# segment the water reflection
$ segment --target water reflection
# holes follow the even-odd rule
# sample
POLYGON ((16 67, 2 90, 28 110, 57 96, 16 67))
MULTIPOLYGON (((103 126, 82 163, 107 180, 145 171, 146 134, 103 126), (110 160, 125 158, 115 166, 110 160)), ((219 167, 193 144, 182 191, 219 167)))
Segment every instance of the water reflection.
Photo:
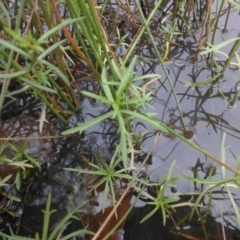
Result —
MULTIPOLYGON (((148 86, 154 98, 151 103, 158 115, 158 119, 183 134, 188 130, 191 135, 187 136, 198 145, 221 158, 220 145, 223 133, 227 132, 226 146, 231 145, 231 150, 226 152, 226 160, 231 166, 236 166, 236 159, 239 155, 239 129, 240 115, 238 99, 232 109, 228 109, 229 102, 233 99, 239 79, 238 73, 235 68, 229 68, 222 77, 217 84, 191 87, 191 83, 198 84, 205 80, 216 76, 218 69, 214 66, 210 66, 206 57, 201 55, 197 55, 197 61, 192 61, 197 51, 198 41, 196 37, 200 34, 201 23, 207 1, 201 1, 197 7, 197 16, 185 16, 185 19, 177 18, 177 31, 172 34, 170 46, 165 65, 177 94, 184 120, 184 126, 182 125, 173 92, 162 68, 158 62, 155 51, 149 40, 149 36, 145 33, 134 53, 138 58, 138 64, 136 70, 138 75, 153 73, 158 73, 162 77, 148 86)), ((119 139, 116 123, 113 119, 108 120, 87 130, 83 135, 51 141, 47 140, 29 141, 29 152, 35 156, 41 157, 42 166, 32 182, 26 186, 27 191, 21 194, 25 200, 23 205, 24 213, 19 223, 21 227, 20 231, 27 235, 40 230, 42 218, 41 211, 44 207, 48 194, 53 192, 53 200, 52 207, 58 210, 52 224, 62 218, 68 209, 85 200, 86 194, 82 185, 83 178, 81 174, 77 174, 64 170, 64 168, 79 168, 84 166, 84 156, 96 162, 99 154, 108 162, 111 158, 119 139), (38 219, 33 218, 37 215, 38 219)), ((150 180, 161 183, 163 180, 158 175, 164 176, 172 163, 176 158, 176 166, 172 176, 179 176, 183 174, 193 177, 200 176, 204 179, 211 173, 213 177, 220 177, 221 173, 218 166, 204 155, 194 150, 178 139, 161 134, 151 159, 147 167, 150 180)), ((144 209, 135 209, 133 215, 128 220, 131 231, 126 230, 126 239, 146 239, 171 234, 169 239, 173 239, 178 234, 177 240, 191 235, 198 229, 202 229, 198 220, 199 215, 191 222, 187 222, 178 228, 168 226, 160 231, 158 227, 163 224, 159 212, 143 227, 136 222, 150 210, 149 206, 144 209), (151 235, 145 236, 142 230, 151 235)), ((18 111, 11 111, 12 115, 7 114, 7 105, 3 112, 5 117, 1 133, 3 137, 29 137, 33 136, 38 137, 38 124, 35 117, 39 117, 39 103, 34 103, 35 108, 31 111, 22 104, 18 111), (25 115, 14 117, 20 113, 25 115)), ((130 9, 118 7, 112 2, 106 4, 105 12, 107 18, 106 25, 110 41, 117 43, 117 37, 113 30, 117 25, 122 35, 128 34, 125 39, 130 45, 140 27, 140 22, 131 12, 137 13, 133 4, 130 9), (117 10, 119 10, 119 18, 115 19, 117 10)), ((236 226, 236 219, 230 214, 232 210, 225 190, 220 187, 212 192, 212 200, 204 199, 202 204, 211 206, 211 213, 215 216, 210 216, 206 226, 212 230, 212 224, 216 224, 211 235, 220 236, 224 235, 214 231, 222 226, 213 221, 214 217, 224 222, 230 228, 224 230, 233 233, 228 229, 236 226)), ((174 18, 174 10, 176 6, 174 1, 162 1, 163 8, 157 12, 150 24, 152 32, 158 47, 163 54, 166 50, 166 42, 163 35, 163 29, 168 30, 174 18), (168 11, 172 13, 172 18, 166 21, 165 17, 168 11)), ((92 100, 85 99, 79 94, 78 98, 82 105, 83 113, 72 117, 70 127, 74 126, 80 122, 85 122, 94 118, 109 110, 107 106, 100 106, 92 100)), ((136 119, 133 124, 136 134, 144 134, 142 142, 143 147, 142 154, 138 157, 139 162, 150 148, 156 130, 136 119)), ((181 195, 188 192, 198 194, 202 192, 206 186, 190 182, 183 179, 176 183, 176 190, 168 189, 169 196, 176 194, 181 195)), ((99 93, 99 85, 87 74, 74 68, 75 79, 89 79, 89 81, 78 81, 78 88, 99 93)), ((43 136, 55 135, 64 128, 52 124, 44 129, 43 136)), ((190 212, 190 208, 183 209, 175 214, 174 218, 180 221, 190 212)), ((217 38, 219 42, 230 34, 236 35, 236 30, 223 34, 218 30, 217 38)), ((122 46, 118 46, 116 50, 120 58, 125 55, 126 49, 122 46)), ((154 4, 145 5, 146 15, 153 9, 154 4)), ((229 22, 235 24, 237 15, 231 14, 229 22)), ((233 190, 235 201, 239 203, 239 193, 233 190)), ((218 58, 218 67, 223 67, 218 58)), ((182 199, 186 201, 183 195, 182 199)))

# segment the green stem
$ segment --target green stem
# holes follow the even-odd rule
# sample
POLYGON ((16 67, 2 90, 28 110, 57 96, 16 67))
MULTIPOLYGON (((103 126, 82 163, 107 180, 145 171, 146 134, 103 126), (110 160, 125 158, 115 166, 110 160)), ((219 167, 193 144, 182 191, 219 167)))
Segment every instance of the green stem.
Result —
MULTIPOLYGON (((0 101, 0 116, 1 114, 2 107, 5 99, 5 97, 8 87, 9 83, 10 83, 10 79, 5 78, 4 80, 3 78, 3 83, 1 92, 0 101)), ((19 32, 20 25, 21 25, 23 10, 24 10, 25 0, 21 0, 20 3, 19 10, 17 16, 18 16, 15 28, 15 31, 16 33, 19 32)), ((10 73, 11 68, 12 64, 13 56, 14 56, 14 52, 11 48, 10 53, 7 57, 8 61, 6 69, 6 73, 10 73)), ((12 41, 12 45, 15 45, 16 41, 16 39, 13 39, 12 41)), ((16 3, 15 7, 17 5, 16 3)))
POLYGON ((46 104, 52 112, 54 114, 65 124, 67 125, 68 123, 69 122, 65 119, 63 117, 52 105, 42 93, 37 89, 35 89, 37 93, 37 95, 41 98, 44 103, 46 103, 46 104))
POLYGON ((43 240, 48 239, 48 231, 50 223, 50 217, 52 213, 56 211, 56 210, 49 211, 52 209, 50 209, 51 205, 51 193, 50 193, 47 200, 46 207, 47 208, 43 211, 44 213, 44 219, 43 223, 44 223, 42 235, 42 238, 43 240))
MULTIPOLYGON (((146 122, 158 130, 162 131, 170 135, 177 137, 195 149, 207 156, 213 160, 217 163, 234 173, 240 176, 240 171, 228 165, 222 161, 218 158, 207 151, 203 149, 196 144, 187 139, 183 136, 177 132, 167 126, 159 120, 148 116, 145 114, 136 110, 134 113, 135 118, 138 118, 146 122)), ((131 115, 131 112, 128 110, 122 110, 122 113, 127 115, 131 115)))
POLYGON ((229 56, 223 68, 222 73, 224 74, 225 71, 229 65, 232 59, 237 52, 240 46, 240 39, 236 41, 234 45, 229 54, 229 56))
MULTIPOLYGON (((139 12, 145 28, 148 33, 149 36, 153 45, 154 49, 156 52, 161 65, 162 65, 164 73, 165 73, 169 83, 173 92, 174 97, 176 102, 180 117, 180 120, 183 127, 184 131, 186 131, 185 126, 181 109, 176 93, 176 92, 173 85, 170 77, 166 68, 165 67, 164 63, 157 47, 155 43, 154 39, 150 30, 148 26, 148 25, 147 21, 146 21, 140 6, 139 1, 135 0, 135 3, 139 12)), ((160 3, 162 2, 160 1, 159 1, 160 3)))
POLYGON ((162 0, 158 1, 158 2, 155 7, 152 11, 150 15, 146 21, 146 26, 145 24, 141 26, 141 27, 136 35, 136 36, 131 45, 129 48, 129 49, 123 58, 123 62, 125 66, 126 65, 135 48, 139 41, 145 31, 146 27, 149 23, 153 17, 155 13, 161 4, 162 2, 162 0))
MULTIPOLYGON (((53 113, 54 114, 65 124, 68 124, 68 121, 63 118, 61 114, 57 111, 56 110, 41 92, 36 88, 33 88, 36 90, 37 94, 47 105, 53 113)), ((13 60, 12 60, 10 64, 11 64, 13 68, 17 71, 21 71, 22 69, 20 65, 13 60)), ((4 51, 1 52, 1 53, 4 58, 7 59, 8 59, 8 54, 4 51)), ((61 89, 60 90, 61 92, 61 89)), ((1 96, 2 98, 2 95, 1 96)))
MULTIPOLYGON (((219 11, 218 8, 218 0, 216 3, 216 12, 218 13, 217 16, 215 24, 215 26, 217 26, 221 15, 222 13, 223 8, 226 2, 224 1, 222 1, 219 11)), ((214 46, 214 44, 216 38, 216 34, 218 29, 219 28, 215 27, 213 33, 211 42, 214 46)), ((214 68, 213 67, 213 62, 214 52, 212 52, 211 55, 210 65, 210 69, 214 68)))

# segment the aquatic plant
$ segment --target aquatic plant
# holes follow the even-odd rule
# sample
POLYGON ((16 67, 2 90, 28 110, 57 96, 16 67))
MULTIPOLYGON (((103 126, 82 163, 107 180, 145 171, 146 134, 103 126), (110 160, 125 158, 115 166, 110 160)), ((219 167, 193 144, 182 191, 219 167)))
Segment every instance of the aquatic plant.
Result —
MULTIPOLYGON (((171 48, 177 35, 186 36, 190 34, 195 37, 190 31, 192 25, 190 18, 194 19, 199 36, 197 49, 192 59, 193 64, 200 55, 208 54, 209 66, 217 69, 216 74, 201 82, 192 81, 184 85, 185 87, 198 88, 216 84, 231 64, 239 68, 239 57, 237 52, 240 44, 239 38, 233 38, 221 43, 216 43, 215 39, 218 23, 225 4, 229 3, 228 12, 232 7, 239 8, 238 4, 234 1, 222 1, 220 5, 216 2, 216 19, 211 19, 212 4, 205 1, 189 1, 189 5, 182 1, 157 1, 154 7, 147 13, 148 6, 144 7, 136 0, 135 5, 137 12, 133 12, 128 2, 118 1, 117 13, 120 8, 129 16, 131 27, 137 29, 130 42, 126 33, 122 33, 115 18, 114 29, 110 29, 104 21, 107 2, 97 5, 94 1, 68 0, 61 2, 38 0, 38 6, 31 1, 20 1, 18 7, 16 3, 10 6, 6 1, 0 1, 1 21, 0 57, 1 81, 0 111, 8 99, 17 99, 19 94, 29 92, 42 102, 42 112, 39 120, 41 130, 44 123, 54 116, 60 119, 67 126, 69 117, 80 109, 78 95, 91 99, 108 109, 101 115, 64 131, 63 135, 83 132, 95 125, 110 119, 116 124, 119 136, 119 143, 110 163, 106 163, 103 158, 97 164, 88 159, 89 169, 76 169, 70 168, 66 170, 99 177, 92 184, 92 191, 104 185, 103 210, 105 207, 107 198, 111 197, 114 206, 109 214, 113 215, 130 188, 147 197, 149 204, 153 206, 153 210, 143 218, 143 221, 151 217, 156 212, 161 210, 164 225, 167 217, 171 215, 171 210, 184 204, 177 204, 178 196, 166 197, 165 189, 181 178, 171 176, 174 166, 174 161, 165 176, 160 177, 162 183, 150 183, 137 175, 131 176, 132 170, 142 171, 142 167, 138 168, 134 161, 137 150, 141 148, 140 139, 133 130, 132 124, 136 119, 153 128, 157 133, 161 132, 167 136, 174 136, 213 160, 222 167, 222 179, 214 180, 214 168, 210 168, 208 178, 182 176, 194 184, 203 184, 207 187, 197 195, 194 203, 185 202, 185 205, 190 206, 192 210, 190 216, 196 211, 203 223, 205 217, 200 211, 204 197, 208 197, 210 205, 213 201, 213 190, 222 185, 226 190, 234 210, 237 219, 240 219, 236 203, 229 187, 235 187, 239 189, 238 183, 240 172, 238 158, 236 168, 230 165, 225 159, 224 136, 222 142, 222 157, 218 158, 185 137, 186 128, 180 102, 172 80, 165 65, 167 61, 171 61, 171 48), (147 86, 161 78, 159 74, 144 73, 141 77, 136 71, 136 65, 141 63, 141 53, 138 57, 136 50, 145 40, 154 50, 154 59, 161 67, 170 86, 175 99, 183 134, 171 128, 169 124, 157 119, 151 104, 153 97, 152 91, 147 86), (78 62, 82 63, 80 67, 87 71, 85 79, 94 78, 100 91, 81 90, 74 75, 78 62), (228 54, 224 53, 226 60, 224 66, 214 59, 215 54, 221 53, 220 49, 229 44, 233 45, 228 54), (161 21, 162 26, 155 33, 150 24, 161 8, 164 17, 161 21), (125 179, 128 186, 119 196, 117 181, 125 179), (156 187, 156 193, 153 197, 143 188, 151 185, 156 187), (235 176, 229 178, 225 174, 226 169, 230 170, 235 176), (19 84, 12 91, 10 87, 15 82, 19 84), (116 35, 115 40, 110 39, 111 31, 116 35), (117 54, 117 49, 124 49, 124 54, 117 54), (27 18, 29 24, 23 25, 22 19, 27 18), (65 17, 60 6, 67 8, 65 17), (169 27, 163 24, 172 18, 169 27), (143 184, 142 187, 132 186, 139 183, 143 184), (26 15, 24 8, 32 14, 26 15), (201 14, 199 20, 196 13, 201 14), (213 29, 212 39, 209 37, 213 29), (159 38, 162 44, 159 46, 159 38)), ((18 172, 14 180, 16 188, 20 188, 28 168, 39 165, 38 161, 24 154, 26 148, 3 142, 0 149, 1 153, 8 146, 15 151, 15 157, 11 159, 1 159, 18 168, 18 172)), ((48 232, 49 220, 51 213, 50 208, 51 196, 47 202, 42 238, 54 239, 57 235, 61 239, 68 239, 83 233, 90 233, 83 229, 62 238, 62 233, 68 221, 79 208, 69 213, 49 236, 48 232)), ((229 106, 233 106, 236 102, 239 95, 239 88, 237 88, 233 99, 229 100, 229 106)), ((0 180, 0 187, 6 186, 12 176, 8 175, 0 180)), ((0 232, 2 237, 16 239, 29 239, 14 235, 10 237, 0 232)), ((93 239, 101 236, 101 226, 93 239)), ((218 90, 222 97, 227 98, 219 86, 218 90)), ((211 214, 210 206, 204 214, 211 214)), ((108 228, 110 236, 114 230, 108 228)), ((103 225, 110 221, 108 216, 103 225)), ((202 223, 206 237, 207 232, 202 223)))
POLYGON ((64 232, 69 224, 69 220, 70 221, 75 218, 76 220, 76 214, 86 203, 87 202, 83 202, 73 209, 68 211, 65 217, 58 223, 56 225, 53 230, 49 233, 50 222, 50 218, 52 214, 55 210, 51 210, 51 201, 52 197, 50 193, 49 195, 46 204, 46 208, 47 209, 43 210, 44 214, 44 219, 42 231, 41 235, 37 232, 35 238, 27 237, 16 235, 11 231, 12 234, 10 235, 0 232, 0 236, 5 240, 5 239, 12 240, 38 240, 42 239, 43 240, 47 239, 51 240, 56 239, 63 240, 72 239, 75 237, 82 235, 89 234, 94 234, 85 229, 81 229, 64 236, 64 232))

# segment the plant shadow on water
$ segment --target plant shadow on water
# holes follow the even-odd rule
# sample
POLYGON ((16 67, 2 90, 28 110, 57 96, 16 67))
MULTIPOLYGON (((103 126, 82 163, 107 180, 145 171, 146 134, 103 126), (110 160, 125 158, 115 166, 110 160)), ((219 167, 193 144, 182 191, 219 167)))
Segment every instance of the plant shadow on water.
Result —
MULTIPOLYGON (((41 115, 42 103, 33 99, 32 95, 20 94, 18 106, 15 101, 9 101, 3 105, 1 129, 1 138, 13 138, 32 137, 27 144, 21 164, 13 167, 8 160, 14 158, 15 153, 23 148, 24 141, 11 140, 19 149, 6 145, 1 154, 10 158, 0 165, 1 179, 5 179, 10 173, 12 178, 5 180, 17 184, 17 188, 1 185, 1 213, 0 230, 10 234, 7 227, 11 226, 15 234, 34 237, 37 232, 42 235, 45 216, 42 211, 46 209, 46 203, 51 192, 52 198, 50 210, 56 210, 50 217, 49 232, 53 231, 61 220, 81 203, 88 199, 90 201, 76 211, 71 223, 63 223, 64 235, 89 227, 89 231, 97 231, 106 215, 94 212, 116 189, 120 192, 120 196, 112 196, 114 206, 125 189, 125 180, 131 180, 132 176, 121 170, 121 164, 115 166, 111 161, 120 140, 116 118, 109 118, 87 129, 84 133, 71 136, 58 136, 66 127, 56 119, 48 119, 50 123, 45 123, 40 135, 37 121, 41 115), (115 184, 111 193, 104 194, 100 200, 94 194, 100 195, 101 190, 106 183, 110 185, 112 180, 115 184), (100 178, 90 178, 94 167, 101 170, 100 178), (106 166, 114 166, 111 172, 104 171, 106 166), (41 136, 54 136, 54 139, 41 139, 41 136), (29 162, 36 167, 29 171, 29 162), (38 158, 38 163, 34 162, 33 157, 38 158), (93 188, 92 181, 98 186, 93 188)), ((157 113, 157 118, 167 126, 203 148, 225 160, 230 165, 239 170, 239 131, 240 113, 238 92, 239 76, 239 66, 234 61, 221 77, 218 72, 224 69, 225 59, 220 54, 210 64, 209 57, 197 54, 200 41, 209 37, 201 34, 201 29, 198 25, 202 22, 207 10, 207 1, 190 1, 196 4, 197 16, 191 14, 178 18, 177 5, 174 1, 163 1, 161 8, 152 19, 149 25, 158 48, 164 53, 164 65, 172 82, 170 83, 163 68, 157 60, 157 54, 148 35, 143 33, 133 54, 139 57, 135 68, 138 77, 148 74, 157 74, 163 77, 147 83, 144 79, 135 84, 148 90, 154 98, 149 103, 157 113), (176 103, 176 96, 181 107, 181 112, 176 103), (227 152, 225 145, 231 145, 227 152), (208 82, 202 83, 207 78, 208 82)), ((127 212, 136 194, 139 198, 138 203, 143 206, 133 208, 127 219, 116 231, 124 230, 124 240, 191 239, 240 239, 238 210, 240 196, 237 176, 216 164, 203 154, 195 150, 179 139, 169 134, 161 133, 138 183, 144 184, 142 188, 136 184, 125 199, 126 209, 121 209, 123 213, 127 212), (161 191, 165 193, 163 199, 159 198, 161 191), (168 170, 172 173, 166 177, 168 170), (217 187, 208 188, 212 184, 217 187)), ((104 4, 102 12, 106 19, 105 26, 118 57, 124 60, 128 54, 125 49, 134 42, 137 32, 141 30, 135 4, 121 6, 117 2, 104 4)), ((134 146, 137 153, 133 160, 136 166, 142 162, 151 147, 156 131, 153 126, 138 119, 134 119, 131 126, 136 136, 134 146)), ((76 99, 81 103, 82 113, 71 115, 69 128, 98 118, 112 110, 107 104, 103 105, 89 97, 83 98, 81 94, 77 94, 76 99)), ((75 86, 82 91, 99 94, 101 87, 80 62, 74 69, 75 86)), ((216 32, 216 44, 229 38, 238 36, 238 30, 234 28, 224 33, 220 30, 228 11, 224 9, 218 23, 220 27, 216 32)), ((154 0, 147 4, 141 1, 146 19, 154 7, 154 0)), ((227 23, 230 27, 236 25, 237 11, 233 9, 227 23)), ((78 234, 77 238, 91 239, 91 234, 84 233, 78 234)), ((212 10, 213 20, 217 19, 217 11, 212 10)), ((231 48, 227 44, 223 51, 230 52, 231 48)), ((13 91, 18 90, 17 86, 11 84, 13 91)), ((110 82, 104 81, 105 86, 111 86, 110 82)), ((213 6, 217 8, 217 2, 213 0, 213 6)), ((106 207, 106 212, 113 210, 106 207)), ((71 56, 71 50, 66 52, 71 56)))
MULTIPOLYGON (((1 223, 0 227, 2 231, 7 232, 10 226, 15 232, 21 235, 34 237, 38 233, 42 233, 43 229, 44 217, 43 210, 45 210, 48 197, 50 193, 52 195, 51 208, 54 212, 51 216, 49 227, 49 231, 52 232, 58 223, 74 208, 85 201, 88 195, 84 189, 83 175, 65 170, 63 168, 73 168, 77 169, 85 166, 85 157, 94 161, 98 161, 98 155, 103 155, 105 160, 110 159, 114 151, 110 147, 115 146, 118 140, 118 136, 112 127, 111 132, 105 133, 107 127, 103 127, 103 132, 91 132, 87 136, 79 135, 57 139, 58 133, 63 126, 59 121, 55 121, 50 124, 46 124, 40 135, 37 119, 29 114, 30 108, 22 114, 9 120, 5 120, 1 127, 1 137, 12 136, 12 139, 19 139, 18 141, 14 140, 13 143, 20 146, 26 137, 29 139, 25 153, 27 152, 41 163, 41 168, 31 173, 28 171, 26 179, 22 183, 21 189, 18 191, 14 188, 7 187, 2 187, 1 196, 1 202, 3 209, 1 216, 1 223), (41 135, 47 137, 48 135, 55 136, 53 140, 46 138, 41 139, 41 135), (101 137, 101 146, 97 145, 101 137), (19 203, 19 199, 24 199, 23 203, 19 203), (3 198, 6 193, 9 198, 3 198)), ((15 167, 7 164, 0 164, 0 170, 2 178, 11 173, 14 180, 18 171, 15 167)), ((65 235, 83 228, 85 226, 79 220, 72 219, 70 224, 64 232, 65 235)), ((10 159, 16 154, 11 148, 6 147, 2 154, 10 159)), ((76 216, 80 218, 79 214, 85 214, 90 206, 83 206, 76 216)), ((10 116, 13 108, 9 108, 8 115, 10 116)), ((34 109, 33 113, 37 115, 38 109, 34 109)), ((82 121, 80 115, 77 122, 82 121)))

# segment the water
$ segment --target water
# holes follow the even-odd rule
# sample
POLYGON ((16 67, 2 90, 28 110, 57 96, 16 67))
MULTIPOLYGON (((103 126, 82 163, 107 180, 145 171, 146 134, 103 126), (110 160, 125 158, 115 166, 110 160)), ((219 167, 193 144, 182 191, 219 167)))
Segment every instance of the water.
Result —
MULTIPOLYGON (((195 22, 188 33, 186 25, 173 34, 172 41, 178 43, 171 46, 165 66, 176 91, 186 129, 194 133, 190 140, 221 159, 220 145, 224 134, 226 131, 226 139, 225 146, 229 146, 226 152, 226 162, 233 167, 237 165, 236 158, 240 155, 239 144, 239 129, 240 115, 239 98, 231 109, 228 104, 233 98, 237 86, 240 80, 237 65, 233 63, 215 86, 208 85, 194 88, 186 85, 192 82, 201 82, 214 75, 216 68, 210 68, 205 55, 198 55, 198 59, 194 64, 192 60, 197 48, 200 29, 194 28, 195 22)), ((29 186, 27 182, 25 187, 30 186, 31 197, 22 205, 18 204, 15 209, 23 209, 23 213, 19 232, 26 235, 32 234, 36 231, 41 231, 41 222, 44 218, 40 211, 44 208, 48 193, 53 192, 53 208, 58 210, 51 223, 51 227, 65 215, 66 211, 89 197, 84 188, 83 176, 63 169, 84 167, 83 155, 97 162, 96 155, 100 153, 109 162, 119 139, 115 122, 108 120, 89 129, 82 135, 51 140, 29 140, 27 152, 41 161, 42 167, 34 177, 34 181, 29 186), (40 219, 35 219, 36 214, 40 219)), ((161 183, 163 179, 159 175, 165 176, 173 161, 177 160, 172 176, 187 175, 193 177, 198 174, 203 178, 207 176, 210 167, 216 167, 215 178, 221 178, 222 170, 216 163, 199 152, 193 149, 178 139, 161 134, 153 151, 152 162, 147 168, 150 180, 161 183)), ((154 97, 151 103, 158 115, 158 119, 173 126, 182 132, 183 128, 172 90, 162 68, 156 59, 155 52, 151 45, 142 41, 135 51, 138 56, 137 75, 155 73, 162 77, 148 86, 154 97)), ((198 216, 194 216, 193 221, 187 221, 179 227, 173 228, 169 225, 163 228, 158 227, 162 224, 162 218, 159 210, 144 226, 137 223, 152 209, 142 201, 141 207, 135 209, 126 222, 125 233, 125 239, 159 239, 163 236, 167 239, 184 239, 195 234, 202 237, 202 227, 198 220, 198 216)), ((40 106, 36 104, 35 108, 22 108, 20 112, 5 111, 8 116, 1 126, 2 136, 23 137, 39 137, 38 120, 40 106)), ((212 216, 207 221, 206 227, 213 230, 212 235, 223 236, 223 232, 214 232, 218 228, 222 228, 222 224, 217 224, 214 220, 222 221, 226 227, 226 234, 230 235, 236 234, 230 230, 238 227, 237 219, 232 215, 233 209, 226 193, 222 188, 218 188, 213 194, 214 198, 211 209, 212 216)), ((239 35, 239 13, 235 10, 230 13, 226 34, 222 32, 227 12, 225 10, 221 16, 216 38, 216 44, 239 35)), ((100 115, 107 110, 107 106, 101 106, 87 98, 81 102, 83 113, 71 117, 69 127, 75 126, 77 123, 90 120, 100 115)), ((182 201, 186 201, 185 193, 201 193, 206 186, 198 186, 189 181, 183 179, 175 182, 175 189, 167 188, 166 197, 182 195, 182 201)), ((170 20, 163 20, 163 12, 158 11, 151 24, 151 28, 155 35, 157 44, 163 53, 166 49, 165 43, 158 28, 169 27, 170 20)), ((135 120, 133 126, 137 133, 147 131, 143 143, 143 153, 147 153, 151 146, 154 138, 154 129, 142 122, 135 120)), ((46 124, 42 135, 57 135, 66 128, 55 120, 50 122, 51 134, 46 124)), ((134 36, 134 31, 127 24, 123 24, 122 32, 130 34, 127 38, 130 43, 134 36)), ((2 215, 2 230, 9 223, 14 227, 19 222, 2 215)), ((174 218, 179 221, 191 210, 186 207, 175 213, 174 218)), ((79 83, 81 89, 90 90, 95 89, 93 81, 79 83)), ((239 206, 239 192, 231 187, 237 206, 239 206)), ((216 60, 220 62, 226 60, 225 56, 219 53, 216 60)), ((220 50, 229 54, 231 44, 220 50)), ((124 56, 124 49, 120 46, 117 50, 120 56, 124 56)), ((88 212, 91 206, 82 208, 82 212, 88 212)), ((121 12, 119 22, 124 20, 124 12, 121 12)), ((165 10, 172 4, 170 0, 169 4, 165 3, 165 10)), ((27 192, 20 192, 19 196, 24 197, 27 192)), ((233 174, 227 171, 227 175, 229 178, 233 174)), ((76 229, 78 225, 74 223, 72 229, 76 229)), ((27 101, 32 102, 31 96, 27 101)), ((130 8, 135 11, 134 5, 130 8)), ((232 61, 237 63, 237 58, 232 61)), ((207 198, 204 203, 209 203, 207 198)), ((216 16, 213 11, 212 16, 216 16)))

